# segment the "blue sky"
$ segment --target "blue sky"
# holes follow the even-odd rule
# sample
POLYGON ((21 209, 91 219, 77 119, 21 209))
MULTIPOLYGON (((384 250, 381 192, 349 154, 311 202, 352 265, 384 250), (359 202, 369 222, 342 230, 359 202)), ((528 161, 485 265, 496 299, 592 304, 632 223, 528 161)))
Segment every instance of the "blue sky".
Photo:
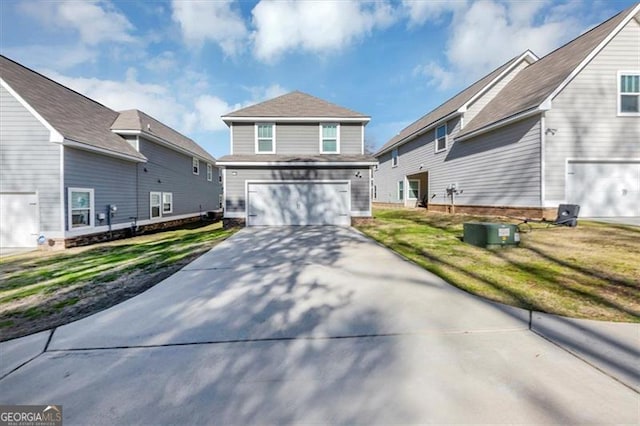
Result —
POLYGON ((604 1, 509 1, 493 0, 469 1, 226 1, 0 1, 0 52, 116 110, 139 108, 194 139, 217 158, 229 152, 229 134, 219 115, 297 89, 372 116, 367 132, 368 143, 379 147, 401 129, 504 62, 529 48, 540 57, 634 3, 630 0, 604 1))

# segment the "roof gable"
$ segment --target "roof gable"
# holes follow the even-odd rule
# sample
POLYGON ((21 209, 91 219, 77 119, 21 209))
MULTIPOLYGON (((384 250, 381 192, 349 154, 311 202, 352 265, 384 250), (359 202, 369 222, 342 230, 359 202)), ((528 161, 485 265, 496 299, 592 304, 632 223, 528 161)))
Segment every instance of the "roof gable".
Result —
POLYGON ((528 51, 523 54, 513 58, 493 71, 474 83, 419 119, 407 126, 383 145, 375 155, 380 155, 395 146, 412 139, 446 117, 456 114, 460 110, 464 110, 470 103, 476 99, 490 87, 506 72, 523 60, 530 58, 529 61, 534 61, 538 58, 528 51))
POLYGON ((202 148, 196 142, 154 118, 139 110, 127 110, 119 113, 117 118, 110 127, 113 132, 125 134, 129 131, 151 138, 158 138, 179 149, 208 161, 214 162, 215 158, 202 148))
POLYGON ((363 122, 368 121, 370 117, 299 91, 295 91, 284 95, 228 113, 222 117, 225 122, 231 122, 244 118, 297 118, 301 119, 308 118, 345 118, 356 119, 363 122))
POLYGON ((552 52, 522 71, 490 102, 477 115, 463 130, 457 137, 461 138, 468 137, 495 123, 541 107, 546 108, 545 104, 553 98, 588 62, 621 27, 629 19, 640 10, 640 4, 636 4, 552 52))
POLYGON ((98 149, 107 152, 144 161, 146 158, 127 143, 124 139, 110 131, 109 126, 117 118, 118 113, 85 96, 78 93, 46 77, 9 59, 4 56, 0 55, 0 69, 2 79, 32 108, 51 126, 67 140, 98 149))

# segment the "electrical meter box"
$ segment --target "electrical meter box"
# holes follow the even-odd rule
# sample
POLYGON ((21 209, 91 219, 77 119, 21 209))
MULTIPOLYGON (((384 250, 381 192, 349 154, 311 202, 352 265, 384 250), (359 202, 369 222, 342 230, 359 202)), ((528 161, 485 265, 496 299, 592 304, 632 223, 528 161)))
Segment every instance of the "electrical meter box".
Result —
POLYGON ((469 222, 463 224, 463 241, 476 246, 484 248, 493 248, 514 247, 519 245, 520 241, 520 235, 516 225, 495 223, 469 222))

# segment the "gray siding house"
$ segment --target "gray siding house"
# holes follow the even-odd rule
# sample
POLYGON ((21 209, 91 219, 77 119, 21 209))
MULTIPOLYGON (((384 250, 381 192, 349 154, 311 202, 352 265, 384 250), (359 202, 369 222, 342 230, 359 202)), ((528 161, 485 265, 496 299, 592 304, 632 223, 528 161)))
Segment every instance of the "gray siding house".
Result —
POLYGON ((404 129, 385 144, 376 154, 380 164, 374 172, 374 202, 412 206, 425 205, 429 210, 553 217, 560 203, 580 204, 582 217, 640 217, 640 5, 636 4, 542 58, 538 58, 529 51, 511 60, 404 129))
POLYGON ((116 112, 1 55, 0 60, 0 247, 61 247, 83 244, 126 233, 135 224, 143 230, 174 225, 200 217, 203 213, 220 209, 221 182, 214 158, 190 139, 140 111, 135 110, 116 112))
POLYGON ((297 91, 228 114, 222 117, 230 129, 230 154, 219 159, 217 163, 222 168, 224 193, 224 220, 226 224, 239 223, 250 226, 281 225, 351 225, 352 218, 371 217, 371 172, 377 160, 364 154, 364 131, 370 117, 330 103, 307 94, 297 91))

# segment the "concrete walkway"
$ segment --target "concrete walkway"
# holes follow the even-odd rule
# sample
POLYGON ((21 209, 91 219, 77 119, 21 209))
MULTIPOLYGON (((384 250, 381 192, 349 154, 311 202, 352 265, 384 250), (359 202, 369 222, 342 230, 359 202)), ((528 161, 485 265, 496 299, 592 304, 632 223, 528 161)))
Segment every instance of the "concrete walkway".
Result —
POLYGON ((363 423, 639 423, 638 365, 640 326, 576 321, 534 313, 531 332, 531 313, 480 299, 460 291, 350 229, 327 227, 245 229, 152 289, 115 307, 53 331, 0 344, 3 377, 0 381, 0 403, 63 404, 65 424, 146 424, 363 423))

